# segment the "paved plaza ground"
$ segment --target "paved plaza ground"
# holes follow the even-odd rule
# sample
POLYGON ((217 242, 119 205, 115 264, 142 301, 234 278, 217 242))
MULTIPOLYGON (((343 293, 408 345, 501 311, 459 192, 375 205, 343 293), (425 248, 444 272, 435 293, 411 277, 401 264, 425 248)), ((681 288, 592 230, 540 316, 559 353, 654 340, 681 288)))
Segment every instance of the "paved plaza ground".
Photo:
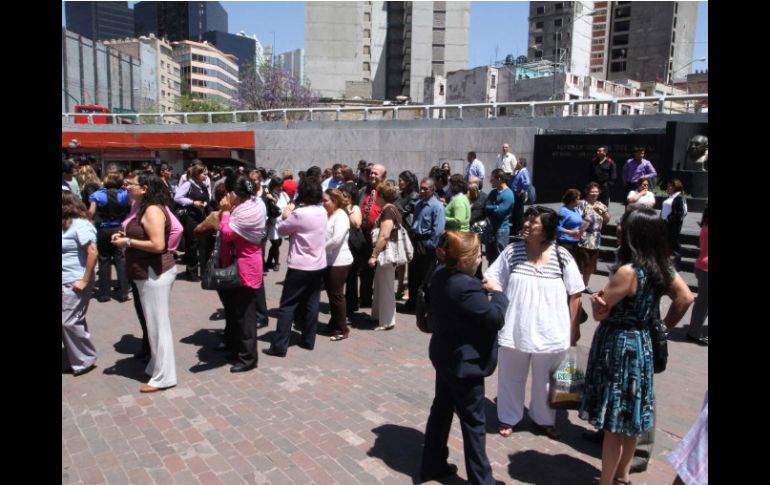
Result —
MULTIPOLYGON (((259 367, 251 372, 232 374, 222 354, 212 349, 225 322, 215 314, 221 306, 216 293, 180 278, 174 285, 171 303, 178 383, 177 387, 150 395, 138 393, 144 366, 131 357, 140 347, 141 331, 131 303, 92 301, 88 314, 89 329, 99 354, 96 370, 77 378, 68 373, 62 356, 62 484, 311 484, 407 484, 417 481, 425 423, 433 397, 434 372, 427 355, 430 336, 417 330, 413 315, 399 313, 395 330, 375 333, 363 313, 356 314, 350 339, 335 343, 320 335, 312 352, 292 344, 285 359, 259 354, 259 367)), ((587 484, 600 473, 600 446, 583 440, 580 433, 589 427, 576 417, 576 411, 560 411, 556 418, 563 437, 555 442, 537 431, 528 417, 509 439, 498 436, 495 405, 497 374, 486 380, 487 414, 487 450, 496 477, 509 483, 563 484, 587 484)), ((708 381, 708 349, 685 341, 682 327, 671 332, 669 369, 655 376, 657 403, 656 443, 648 472, 632 475, 634 484, 670 484, 676 474, 665 459, 698 416, 708 381)), ((275 327, 284 271, 268 273, 265 280, 270 318, 269 326, 259 330, 259 350, 266 348, 275 327)), ((443 483, 464 483, 465 474, 460 427, 455 418, 449 442, 450 461, 459 465, 459 476, 443 483)), ((597 323, 590 319, 583 326, 579 347, 586 351, 597 323)), ((329 318, 326 294, 322 293, 321 330, 329 318)), ((607 282, 605 277, 594 276, 589 285, 597 290, 607 282)), ((679 327, 689 323, 689 310, 679 327)), ((287 244, 283 244, 282 258, 285 262, 287 244)), ((588 309, 588 295, 582 297, 588 309)))

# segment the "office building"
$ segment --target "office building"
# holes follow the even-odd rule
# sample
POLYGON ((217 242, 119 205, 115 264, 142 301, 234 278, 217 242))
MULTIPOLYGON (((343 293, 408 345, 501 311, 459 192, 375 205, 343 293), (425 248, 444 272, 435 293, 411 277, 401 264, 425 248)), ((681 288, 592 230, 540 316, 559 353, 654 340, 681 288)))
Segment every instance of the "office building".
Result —
POLYGON ((227 104, 237 95, 239 75, 238 66, 233 56, 224 53, 206 41, 202 43, 187 40, 172 43, 174 60, 179 63, 181 70, 182 93, 188 92, 194 97, 210 99, 227 104))
POLYGON ((161 38, 166 38, 170 41, 178 41, 187 40, 202 41, 204 33, 210 31, 228 32, 228 15, 220 2, 212 1, 186 2, 156 2, 146 1, 137 3, 134 7, 134 18, 135 32, 137 36, 147 36, 151 33, 161 38))
POLYGON ((103 2, 88 1, 90 2, 65 2, 65 11, 66 27, 69 31, 95 41, 128 37, 132 37, 134 28, 133 10, 129 9, 128 2, 109 1, 103 2))
POLYGON ((360 96, 378 99, 394 99, 399 96, 407 96, 415 103, 423 100, 425 79, 433 75, 468 67, 468 35, 470 20, 470 2, 374 2, 306 2, 305 49, 305 72, 311 88, 323 97, 336 98, 350 97, 354 93, 360 96))
POLYGON ((299 84, 305 86, 305 73, 304 66, 305 60, 304 53, 304 49, 297 49, 292 51, 286 52, 278 55, 275 64, 276 66, 289 72, 293 79, 299 84))

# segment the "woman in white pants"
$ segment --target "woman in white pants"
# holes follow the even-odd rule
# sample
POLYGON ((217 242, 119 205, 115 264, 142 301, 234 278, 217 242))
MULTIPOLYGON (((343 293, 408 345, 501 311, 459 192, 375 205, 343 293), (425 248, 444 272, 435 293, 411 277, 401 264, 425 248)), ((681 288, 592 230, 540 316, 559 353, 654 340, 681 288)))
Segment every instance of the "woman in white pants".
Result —
POLYGON ((397 230, 402 223, 401 211, 394 204, 400 194, 397 186, 388 182, 382 182, 377 189, 378 199, 376 204, 383 208, 375 224, 380 230, 378 239, 374 243, 373 251, 368 263, 371 268, 376 267, 373 292, 372 319, 380 323, 374 330, 390 330, 396 326, 396 305, 394 287, 395 272, 396 268, 394 264, 377 265, 377 258, 380 253, 385 250, 388 243, 397 244, 397 230))
POLYGON ((523 240, 508 245, 484 274, 486 280, 498 282, 509 300, 504 326, 498 334, 498 394, 497 407, 500 435, 508 437, 523 417, 525 389, 530 366, 532 370, 531 398, 529 408, 530 418, 552 439, 558 439, 560 434, 555 427, 555 410, 548 405, 550 371, 570 346, 575 346, 579 337, 579 325, 576 317, 580 303, 580 294, 585 288, 581 274, 574 260, 567 250, 553 244, 560 215, 548 208, 537 206, 529 208, 524 215, 523 240))
POLYGON ((169 306, 170 294, 177 274, 173 253, 167 249, 170 230, 170 217, 166 206, 171 204, 170 194, 160 178, 153 174, 142 174, 137 178, 137 183, 128 185, 129 196, 140 204, 137 216, 128 223, 125 230, 113 235, 112 243, 119 248, 126 248, 125 260, 128 278, 134 281, 138 289, 147 324, 148 335, 151 349, 151 358, 144 373, 151 375, 150 381, 140 387, 140 392, 153 392, 175 386, 177 382, 169 306))

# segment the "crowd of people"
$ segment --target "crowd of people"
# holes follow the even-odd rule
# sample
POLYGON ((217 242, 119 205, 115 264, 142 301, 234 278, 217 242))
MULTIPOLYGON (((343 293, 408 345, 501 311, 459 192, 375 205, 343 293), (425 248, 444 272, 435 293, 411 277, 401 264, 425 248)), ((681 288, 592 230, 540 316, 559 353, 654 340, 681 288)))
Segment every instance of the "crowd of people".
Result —
MULTIPOLYGON (((149 380, 139 391, 156 392, 177 385, 170 307, 177 262, 184 264, 187 281, 201 281, 212 257, 223 268, 236 261, 241 286, 217 290, 226 317, 222 342, 216 347, 234 360, 230 372, 244 372, 258 367, 257 329, 268 324, 264 273, 281 270, 280 247, 288 239, 288 255, 275 332, 265 355, 287 357, 292 325, 301 331, 299 346, 312 351, 316 341, 321 290, 326 290, 330 307, 328 338, 335 343, 351 338, 350 319, 363 308, 370 308, 369 319, 375 330, 389 331, 397 327, 397 300, 405 301, 404 312, 415 312, 417 293, 430 282, 427 298, 435 324, 428 354, 436 370, 436 392, 427 425, 421 475, 426 480, 454 474, 458 468, 448 463, 446 441, 454 411, 460 416, 470 483, 494 483, 485 450, 484 380, 498 368, 498 433, 509 437, 523 418, 526 383, 531 380, 529 416, 549 438, 559 439, 554 409, 549 406, 549 371, 580 338, 580 323, 587 317, 579 296, 592 292, 592 315, 601 323, 593 337, 580 416, 603 433, 601 484, 627 483, 637 438, 654 427, 650 337, 645 324, 665 293, 673 302, 663 322, 669 329, 676 325, 694 299, 677 271, 681 261, 680 233, 687 208, 681 180, 667 181, 668 196, 658 215, 650 186, 658 174, 639 148, 621 171, 628 194, 618 233, 620 247, 608 286, 596 293, 588 288, 590 276, 595 273, 603 226, 610 222, 609 195, 618 172, 605 147, 598 148, 585 190, 566 189, 560 211, 532 204, 533 187, 526 160, 514 156, 506 142, 489 177, 490 192, 483 192, 487 171, 474 152, 468 152, 465 173, 452 173, 448 165, 433 167, 422 180, 407 169, 391 180, 384 165, 361 160, 355 169, 342 163, 325 170, 312 165, 295 180, 293 172, 225 167, 215 172, 196 159, 174 184, 172 167, 166 163, 125 173, 110 165, 101 181, 93 165, 65 159, 62 165, 62 336, 74 376, 94 369, 97 355, 85 321, 92 292, 101 303, 110 299, 112 265, 117 269, 117 301, 133 301, 142 330, 142 348, 134 357, 146 360, 149 380), (409 263, 401 266, 378 263, 380 254, 397 241, 403 227, 415 251, 409 263), (487 271, 480 270, 483 256, 487 259, 487 271)), ((701 235, 701 256, 696 264, 699 284, 704 287, 687 338, 707 345, 701 326, 707 315, 707 211, 701 235)))

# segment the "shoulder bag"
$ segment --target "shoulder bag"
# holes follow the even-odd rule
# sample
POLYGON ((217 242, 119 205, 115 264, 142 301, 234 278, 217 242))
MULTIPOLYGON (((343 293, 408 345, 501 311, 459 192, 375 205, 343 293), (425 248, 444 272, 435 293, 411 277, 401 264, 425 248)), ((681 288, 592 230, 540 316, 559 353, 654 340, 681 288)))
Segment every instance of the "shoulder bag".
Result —
POLYGON ((221 268, 220 257, 221 232, 217 234, 215 246, 206 265, 201 281, 201 289, 212 290, 235 288, 243 286, 237 264, 237 258, 233 257, 232 263, 225 268, 221 268))

